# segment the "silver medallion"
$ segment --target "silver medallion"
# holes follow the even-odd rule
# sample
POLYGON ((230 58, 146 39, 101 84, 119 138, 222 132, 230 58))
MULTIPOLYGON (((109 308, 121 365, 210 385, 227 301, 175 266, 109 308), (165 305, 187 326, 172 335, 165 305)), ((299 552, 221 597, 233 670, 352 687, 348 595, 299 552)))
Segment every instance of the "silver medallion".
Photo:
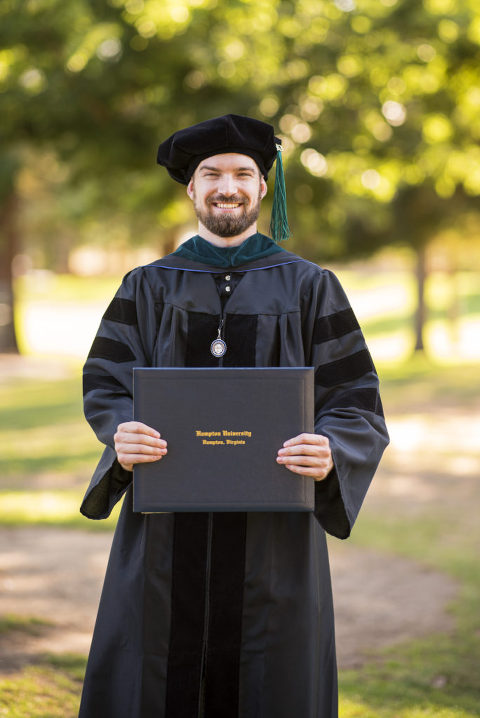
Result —
POLYGON ((212 355, 217 358, 220 358, 224 356, 227 350, 226 344, 221 338, 217 338, 211 343, 210 350, 212 355))

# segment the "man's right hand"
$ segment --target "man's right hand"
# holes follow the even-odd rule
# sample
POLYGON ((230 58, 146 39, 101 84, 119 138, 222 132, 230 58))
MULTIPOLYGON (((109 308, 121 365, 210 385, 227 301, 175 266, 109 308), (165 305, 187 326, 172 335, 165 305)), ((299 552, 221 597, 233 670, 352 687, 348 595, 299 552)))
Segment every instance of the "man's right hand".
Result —
POLYGON ((132 421, 118 425, 117 430, 114 436, 115 448, 120 465, 127 471, 133 471, 133 465, 136 464, 156 461, 162 458, 167 452, 167 442, 160 438, 160 433, 154 429, 140 422, 132 421))

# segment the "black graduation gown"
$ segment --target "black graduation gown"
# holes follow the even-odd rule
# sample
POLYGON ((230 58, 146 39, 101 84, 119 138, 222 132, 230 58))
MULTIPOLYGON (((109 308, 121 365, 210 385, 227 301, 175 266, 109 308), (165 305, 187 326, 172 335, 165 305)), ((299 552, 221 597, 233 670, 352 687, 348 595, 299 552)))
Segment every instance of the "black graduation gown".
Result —
POLYGON ((335 275, 286 251, 227 270, 172 255, 129 273, 106 311, 84 369, 85 415, 106 447, 80 509, 88 518, 103 519, 126 491, 111 550, 85 678, 80 718, 321 718, 337 717, 337 686, 332 599, 325 531, 342 538, 348 536, 388 439, 378 389, 377 376, 357 321, 335 275), (117 464, 112 437, 118 424, 132 419, 132 366, 231 366, 315 366, 315 431, 330 438, 335 467, 327 479, 316 483, 315 513, 198 513, 143 515, 132 512, 131 475, 117 464), (229 273, 238 281, 223 310, 214 276, 229 273), (214 359, 209 350, 223 313, 227 353, 223 359, 214 359))

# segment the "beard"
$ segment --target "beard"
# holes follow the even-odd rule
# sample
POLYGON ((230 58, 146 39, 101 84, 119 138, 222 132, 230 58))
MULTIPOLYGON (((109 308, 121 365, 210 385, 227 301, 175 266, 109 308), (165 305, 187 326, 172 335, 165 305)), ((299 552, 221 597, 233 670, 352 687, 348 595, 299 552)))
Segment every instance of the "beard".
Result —
POLYGON ((222 237, 233 237, 242 233, 257 221, 260 211, 261 193, 259 188, 258 198, 248 211, 247 209, 248 199, 240 195, 236 195, 228 197, 221 195, 215 195, 209 198, 206 202, 207 208, 205 209, 198 204, 196 195, 194 190, 194 209, 197 217, 204 226, 215 235, 222 237), (214 203, 240 203, 241 205, 235 214, 222 213, 214 214, 210 207, 214 203))

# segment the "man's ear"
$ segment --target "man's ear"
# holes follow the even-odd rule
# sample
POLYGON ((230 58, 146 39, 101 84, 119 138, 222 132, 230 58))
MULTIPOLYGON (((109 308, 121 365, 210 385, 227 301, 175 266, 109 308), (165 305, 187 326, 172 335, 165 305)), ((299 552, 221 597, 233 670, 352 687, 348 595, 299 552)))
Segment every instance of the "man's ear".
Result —
POLYGON ((260 195, 261 199, 263 199, 267 193, 268 189, 267 184, 263 176, 261 176, 260 183, 260 195))
POLYGON ((193 177, 189 182, 187 186, 187 193, 190 199, 193 200, 194 190, 194 188, 193 177))

